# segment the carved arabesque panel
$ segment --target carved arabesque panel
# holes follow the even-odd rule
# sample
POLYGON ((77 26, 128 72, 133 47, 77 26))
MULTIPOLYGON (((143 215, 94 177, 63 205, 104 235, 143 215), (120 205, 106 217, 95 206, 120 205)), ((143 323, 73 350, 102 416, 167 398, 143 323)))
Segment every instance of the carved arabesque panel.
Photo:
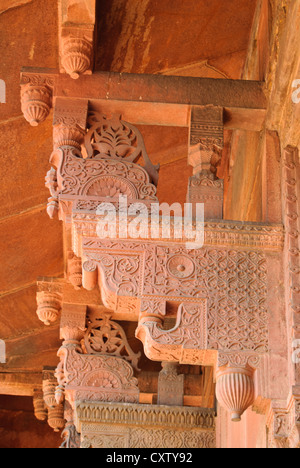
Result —
POLYGON ((101 114, 95 113, 91 113, 88 120, 89 126, 89 130, 85 137, 85 148, 89 158, 97 157, 100 158, 120 160, 124 159, 128 162, 137 163, 142 159, 144 162, 144 167, 156 186, 158 182, 158 174, 159 166, 153 166, 147 154, 142 136, 138 129, 131 124, 121 120, 121 116, 114 116, 110 119, 101 114))
POLYGON ((111 316, 106 314, 94 315, 96 314, 90 314, 88 318, 88 323, 87 330, 84 337, 84 346, 87 353, 91 355, 109 355, 123 358, 131 364, 133 368, 139 371, 138 364, 139 358, 141 357, 141 353, 134 353, 129 344, 124 330, 121 325, 111 320, 111 316))
POLYGON ((85 241, 84 250, 86 257, 99 263, 101 274, 101 287, 110 291, 115 296, 128 296, 145 301, 171 301, 182 303, 196 303, 204 299, 207 300, 207 349, 264 353, 268 351, 267 275, 266 258, 264 252, 209 248, 203 248, 199 250, 187 250, 182 246, 167 246, 139 241, 124 241, 102 240, 96 250, 97 241, 85 241), (121 275, 117 266, 119 261, 124 267, 121 275))

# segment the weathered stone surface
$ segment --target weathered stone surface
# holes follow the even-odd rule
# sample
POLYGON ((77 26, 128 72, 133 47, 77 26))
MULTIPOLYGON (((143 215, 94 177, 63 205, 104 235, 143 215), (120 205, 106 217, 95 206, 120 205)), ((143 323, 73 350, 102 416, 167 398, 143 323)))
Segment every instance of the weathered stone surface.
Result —
POLYGON ((37 277, 43 274, 50 276, 57 276, 61 275, 63 271, 62 258, 62 242, 61 227, 57 222, 52 222, 48 217, 44 206, 35 211, 29 212, 21 216, 12 217, 2 221, 0 224, 0 244, 5 248, 0 251, 0 261, 1 265, 0 280, 1 283, 0 294, 7 294, 23 287, 24 284, 31 285, 36 281, 37 277))
POLYGON ((52 129, 51 122, 48 121, 38 127, 30 129, 23 117, 0 122, 1 146, 1 164, 0 168, 1 188, 0 198, 1 210, 1 218, 23 212, 33 207, 44 204, 47 200, 48 195, 44 180, 47 171, 49 167, 49 150, 52 144, 52 129))
POLYGON ((20 102, 20 71, 23 66, 38 66, 42 64, 44 67, 57 68, 58 64, 57 36, 58 27, 57 0, 38 0, 26 4, 21 8, 16 8, 8 10, 5 14, 0 15, 1 60, 0 69, 0 78, 6 82, 7 93, 6 100, 6 104, 0 105, 0 121, 21 115, 20 102))
POLYGON ((37 420, 33 413, 33 408, 32 397, 14 397, 0 396, 0 448, 56 448, 61 444, 60 434, 56 434, 50 429, 48 425, 37 420))
POLYGON ((34 0, 0 0, 0 15, 5 12, 13 8, 19 7, 32 2, 34 0))
POLYGON ((152 0, 143 0, 137 3, 133 0, 112 1, 107 0, 101 3, 101 15, 99 19, 99 27, 97 69, 121 72, 154 73, 167 73, 171 70, 173 74, 182 74, 182 69, 188 68, 190 76, 203 76, 207 76, 207 71, 215 72, 221 77, 240 78, 245 60, 247 47, 256 3, 247 0, 237 1, 232 0, 225 2, 200 0, 195 2, 186 2, 170 0, 159 2, 152 0))

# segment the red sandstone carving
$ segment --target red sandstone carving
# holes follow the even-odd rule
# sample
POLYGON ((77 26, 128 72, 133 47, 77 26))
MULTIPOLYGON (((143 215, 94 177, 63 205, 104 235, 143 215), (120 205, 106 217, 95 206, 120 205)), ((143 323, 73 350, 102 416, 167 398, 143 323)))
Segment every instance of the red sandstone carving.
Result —
POLYGON ((56 98, 54 110, 53 129, 53 138, 54 150, 64 146, 70 146, 76 148, 77 150, 81 150, 81 146, 83 142, 86 131, 88 108, 88 101, 82 100, 74 100, 70 101, 63 98, 56 98))
POLYGON ((224 193, 223 181, 219 180, 216 175, 218 165, 220 164, 224 142, 223 113, 223 108, 214 107, 193 107, 191 115, 189 158, 188 156, 189 163, 194 169, 194 176, 190 178, 187 198, 190 203, 205 203, 205 219, 223 219, 223 191, 224 193))
POLYGON ((38 390, 35 390, 34 393, 33 397, 34 413, 36 418, 40 421, 45 421, 47 420, 48 414, 44 399, 44 397, 42 389, 38 390))
POLYGON ((184 406, 184 374, 178 375, 178 365, 173 363, 163 362, 162 365, 162 370, 159 375, 158 384, 158 405, 179 406, 184 406))
POLYGON ((111 320, 111 316, 106 314, 100 315, 90 314, 88 318, 88 325, 84 340, 84 346, 87 354, 102 355, 108 355, 121 357, 130 363, 134 369, 139 370, 138 365, 138 361, 141 356, 141 353, 134 353, 127 340, 126 335, 122 327, 117 323, 111 320))
POLYGON ((254 371, 251 367, 246 368, 238 367, 239 368, 225 367, 226 368, 219 369, 217 373, 217 382, 216 391, 218 402, 230 412, 232 421, 239 422, 243 413, 254 403, 255 393, 254 381, 253 379, 254 371))
POLYGON ((139 356, 133 353, 120 326, 112 322, 106 317, 91 321, 85 334, 83 324, 85 322, 86 308, 69 305, 63 309, 61 325, 61 335, 64 340, 63 344, 58 353, 61 362, 58 366, 55 374, 58 384, 56 391, 56 402, 62 403, 64 394, 67 401, 74 407, 75 402, 80 400, 138 402, 139 398, 139 392, 136 380, 133 375, 133 367, 125 360, 131 361, 136 367, 139 356), (86 351, 93 354, 84 354, 80 343, 83 337, 86 351), (123 356, 124 348, 128 354, 123 356))
POLYGON ((46 291, 39 291, 37 294, 37 303, 38 307, 37 310, 37 314, 39 318, 44 324, 48 326, 52 323, 54 323, 57 321, 61 308, 61 302, 62 298, 60 293, 56 292, 46 291))
POLYGON ((62 38, 61 45, 61 64, 66 73, 68 73, 73 79, 77 79, 83 74, 90 74, 92 73, 91 69, 93 61, 93 44, 91 40, 87 37, 76 37, 73 35, 69 35, 62 38))
POLYGON ((153 166, 147 154, 142 136, 138 129, 131 124, 121 120, 121 116, 115 116, 111 119, 99 114, 94 113, 89 116, 89 130, 85 137, 85 147, 89 158, 95 157, 110 158, 118 160, 124 159, 128 162, 137 163, 142 159, 144 163, 144 167, 155 185, 157 186, 159 166, 153 166))
POLYGON ((68 259, 68 278, 70 282, 74 287, 76 290, 80 289, 82 285, 82 260, 76 256, 75 256, 73 252, 69 252, 68 259))
POLYGON ((59 432, 65 427, 64 412, 64 406, 61 404, 49 409, 48 410, 48 423, 50 427, 55 431, 53 432, 59 432))
POLYGON ((214 352, 209 353, 207 350, 207 318, 206 301, 202 300, 201 302, 192 304, 186 303, 181 305, 179 309, 176 326, 171 330, 166 331, 161 328, 162 323, 160 319, 151 317, 150 320, 145 317, 141 320, 138 328, 135 335, 143 342, 145 353, 150 360, 168 361, 184 363, 192 363, 195 365, 214 365, 216 360, 216 356, 214 352))
POLYGON ((49 115, 52 104, 52 91, 54 84, 54 80, 50 77, 39 75, 29 75, 23 74, 21 82, 21 101, 22 111, 26 120, 33 126, 36 126, 45 120, 49 115))

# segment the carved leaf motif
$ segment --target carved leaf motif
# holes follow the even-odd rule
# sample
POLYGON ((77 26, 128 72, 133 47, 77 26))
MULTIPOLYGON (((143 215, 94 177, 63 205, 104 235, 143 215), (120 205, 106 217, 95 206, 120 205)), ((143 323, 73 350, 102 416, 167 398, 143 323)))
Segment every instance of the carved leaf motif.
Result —
POLYGON ((137 370, 139 370, 138 363, 141 353, 134 353, 129 344, 123 329, 119 324, 111 320, 108 315, 100 315, 88 320, 90 321, 84 338, 85 348, 89 354, 108 355, 121 357, 130 363, 137 370))
POLYGON ((158 181, 158 174, 159 166, 153 166, 147 154, 144 144, 143 138, 137 128, 130 124, 121 120, 121 116, 114 116, 110 119, 103 115, 95 113, 89 115, 89 122, 90 128, 85 137, 85 147, 89 158, 99 157, 103 158, 124 159, 129 162, 138 163, 142 158, 144 161, 144 167, 156 185, 158 181))

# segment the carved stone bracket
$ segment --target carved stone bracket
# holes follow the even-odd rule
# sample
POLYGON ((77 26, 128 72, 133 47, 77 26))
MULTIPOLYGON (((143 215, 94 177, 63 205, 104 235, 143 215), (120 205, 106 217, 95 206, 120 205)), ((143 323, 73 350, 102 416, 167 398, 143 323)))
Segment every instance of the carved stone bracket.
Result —
POLYGON ((55 101, 53 125, 54 126, 53 133, 54 150, 64 146, 70 146, 80 151, 86 131, 88 110, 88 101, 75 99, 70 101, 69 99, 61 98, 57 97, 55 101))
POLYGON ((49 200, 48 211, 49 215, 53 217, 55 213, 59 212, 60 219, 71 222, 72 209, 87 207, 94 203, 95 210, 102 203, 107 203, 109 197, 111 201, 119 202, 119 196, 126 196, 131 203, 141 200, 147 205, 156 200, 156 189, 151 180, 158 181, 158 168, 152 165, 147 155, 142 137, 137 129, 130 124, 123 122, 119 119, 107 119, 103 116, 94 115, 90 116, 89 131, 85 134, 87 110, 87 102, 82 103, 74 113, 71 106, 66 104, 64 99, 57 99, 54 120, 54 150, 50 161, 53 167, 47 176, 46 184, 50 191, 51 196, 49 200), (136 164, 141 158, 144 162, 144 167, 136 164))
POLYGON ((140 355, 134 355, 129 346, 123 331, 116 324, 112 324, 108 318, 103 317, 99 320, 88 320, 88 327, 86 331, 86 307, 65 304, 62 311, 61 328, 61 336, 64 340, 63 344, 58 353, 61 362, 58 366, 55 373, 58 383, 55 394, 57 403, 62 403, 66 399, 74 409, 76 401, 84 400, 99 401, 116 401, 137 403, 139 399, 139 391, 132 367, 126 360, 130 360, 135 366, 140 355), (122 352, 125 347, 128 355, 123 356, 122 352), (83 349, 81 343, 83 339, 83 349))
POLYGON ((57 321, 61 310, 62 304, 62 285, 58 282, 54 281, 53 282, 40 280, 37 284, 37 313, 38 317, 44 324, 48 326, 53 323, 57 321))
POLYGON ((29 73, 23 72, 21 76, 21 106, 24 117, 29 122, 31 126, 36 126, 43 122, 49 115, 52 105, 52 96, 54 84, 54 79, 53 75, 29 73))
POLYGON ((191 113, 189 151, 188 160, 189 164, 193 166, 194 175, 189 181, 187 200, 191 203, 204 203, 205 207, 205 219, 223 219, 223 200, 224 188, 223 181, 217 178, 217 169, 221 161, 224 137, 223 108, 217 107, 209 106, 207 107, 193 107, 191 113))
POLYGON ((45 368, 43 372, 43 391, 44 401, 47 407, 48 413, 48 424, 56 433, 63 429, 65 425, 64 416, 64 405, 61 403, 57 403, 55 396, 55 392, 57 383, 54 369, 49 368, 45 368))
POLYGON ((277 448, 281 449, 294 448, 300 448, 300 386, 296 387, 293 387, 292 391, 287 401, 272 400, 267 416, 267 426, 269 430, 269 438, 268 440, 269 448, 277 448))
POLYGON ((246 410, 253 405, 255 398, 255 388, 254 375, 256 370, 260 363, 260 359, 258 355, 246 353, 219 353, 216 390, 217 399, 219 403, 230 412, 232 421, 237 422, 241 421, 241 417, 246 410))
POLYGON ((62 73, 67 72, 73 79, 77 79, 84 74, 92 74, 94 62, 94 32, 96 17, 96 7, 95 0, 84 1, 79 4, 73 0, 62 0, 59 4, 59 27, 60 49, 60 64, 62 73))

